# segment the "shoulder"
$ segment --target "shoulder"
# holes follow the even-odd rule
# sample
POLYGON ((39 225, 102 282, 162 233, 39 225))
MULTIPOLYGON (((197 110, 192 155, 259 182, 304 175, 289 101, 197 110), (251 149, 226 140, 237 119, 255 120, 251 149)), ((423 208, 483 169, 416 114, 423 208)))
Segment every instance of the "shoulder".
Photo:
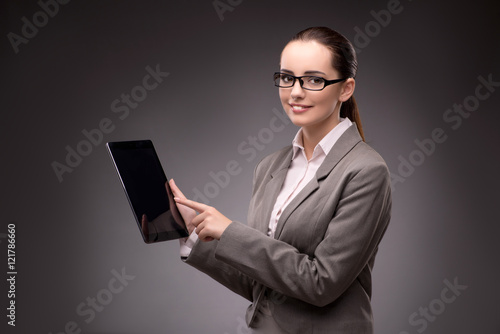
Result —
POLYGON ((286 159, 289 154, 291 158, 292 149, 292 145, 288 145, 277 151, 270 154, 266 156, 257 164, 257 168, 262 167, 271 167, 272 165, 276 165, 281 163, 286 159))
POLYGON ((349 152, 348 156, 354 163, 358 163, 362 166, 384 166, 387 168, 386 162, 378 152, 365 142, 361 141, 349 152))
POLYGON ((386 162, 376 150, 374 149, 362 139, 357 127, 355 123, 347 129, 338 141, 341 150, 348 153, 343 157, 353 166, 364 167, 379 166, 387 168, 386 162))
POLYGON ((264 157, 256 166, 254 172, 254 186, 264 180, 271 177, 271 174, 276 171, 284 168, 288 168, 291 160, 292 152, 292 145, 289 145, 279 150, 264 157))
POLYGON ((378 152, 365 142, 361 141, 345 156, 345 160, 346 168, 350 177, 364 183, 369 183, 383 185, 390 185, 390 173, 385 161, 378 152))
POLYGON ((387 166, 383 158, 372 147, 362 140, 356 125, 354 123, 341 135, 328 154, 323 163, 318 170, 318 176, 320 180, 328 175, 335 178, 342 175, 347 181, 362 171, 369 174, 371 170, 375 170, 374 177, 380 173, 389 175, 387 166))
POLYGON ((273 171, 284 167, 288 167, 291 160, 292 150, 292 145, 289 145, 279 150, 264 157, 257 165, 255 169, 255 174, 261 174, 258 172, 267 171, 273 171))

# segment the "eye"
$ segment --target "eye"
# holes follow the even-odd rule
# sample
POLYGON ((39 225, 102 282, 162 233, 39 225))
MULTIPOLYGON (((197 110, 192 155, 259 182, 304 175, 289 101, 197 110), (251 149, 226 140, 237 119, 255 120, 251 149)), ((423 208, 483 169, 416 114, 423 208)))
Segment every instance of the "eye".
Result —
POLYGON ((320 77, 309 77, 307 80, 307 82, 311 85, 315 86, 319 86, 323 85, 324 81, 324 79, 320 77))
POLYGON ((281 81, 284 83, 292 83, 294 80, 293 76, 286 74, 281 74, 281 81))

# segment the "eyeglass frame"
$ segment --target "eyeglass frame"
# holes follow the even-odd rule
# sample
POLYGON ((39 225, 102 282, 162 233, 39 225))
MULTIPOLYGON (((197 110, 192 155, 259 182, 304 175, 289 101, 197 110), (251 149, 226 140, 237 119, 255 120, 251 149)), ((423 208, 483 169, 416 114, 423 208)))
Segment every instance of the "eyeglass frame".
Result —
POLYGON ((281 88, 291 88, 295 85, 297 78, 299 81, 300 87, 303 89, 311 91, 321 91, 326 87, 333 84, 347 80, 347 78, 340 79, 328 80, 322 77, 309 75, 303 76, 295 76, 288 73, 280 72, 275 72, 273 76, 275 82, 275 86, 281 88), (320 89, 312 89, 303 87, 304 81, 301 79, 305 77, 309 77, 322 79, 324 82, 324 86, 320 89), (279 76, 283 74, 292 77, 293 77, 293 81, 291 85, 291 86, 284 87, 277 84, 276 83, 276 79, 278 79, 278 75, 279 76))

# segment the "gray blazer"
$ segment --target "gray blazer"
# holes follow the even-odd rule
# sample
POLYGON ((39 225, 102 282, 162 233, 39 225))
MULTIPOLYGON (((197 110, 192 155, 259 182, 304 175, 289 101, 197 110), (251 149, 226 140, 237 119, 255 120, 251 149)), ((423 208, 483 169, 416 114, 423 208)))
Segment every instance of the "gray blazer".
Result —
POLYGON ((286 175, 292 156, 292 146, 287 147, 264 158, 255 169, 253 192, 248 215, 248 225, 237 222, 230 224, 219 241, 207 242, 197 242, 186 262, 202 271, 235 292, 252 302, 247 311, 246 320, 249 327, 253 327, 259 322, 259 311, 272 315, 276 323, 289 333, 373 333, 373 322, 370 302, 372 289, 371 275, 378 246, 390 220, 391 194, 389 171, 383 159, 361 139, 354 123, 337 141, 318 170, 315 177, 302 189, 286 208, 279 219, 274 239, 267 236, 271 212, 286 175))

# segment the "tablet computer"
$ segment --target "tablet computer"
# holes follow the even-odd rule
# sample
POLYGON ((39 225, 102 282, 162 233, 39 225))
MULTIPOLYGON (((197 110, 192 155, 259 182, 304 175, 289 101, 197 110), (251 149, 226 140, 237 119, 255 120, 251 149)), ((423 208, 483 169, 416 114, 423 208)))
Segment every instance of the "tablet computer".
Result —
POLYGON ((185 223, 177 207, 166 177, 151 140, 138 140, 136 141, 108 142, 106 145, 117 172, 143 238, 144 242, 151 243, 181 238, 189 236, 185 223))

